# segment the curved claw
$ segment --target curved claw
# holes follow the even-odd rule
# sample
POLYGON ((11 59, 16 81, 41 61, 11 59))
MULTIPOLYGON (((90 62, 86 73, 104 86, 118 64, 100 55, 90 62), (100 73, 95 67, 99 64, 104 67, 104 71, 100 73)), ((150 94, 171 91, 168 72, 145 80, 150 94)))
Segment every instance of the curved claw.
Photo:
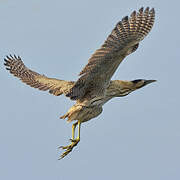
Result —
POLYGON ((58 160, 60 160, 64 158, 66 156, 71 152, 73 148, 70 148, 68 149, 64 152, 63 152, 58 160))
POLYGON ((76 145, 77 147, 78 142, 79 144, 80 139, 78 139, 72 140, 71 138, 71 142, 72 142, 70 145, 66 146, 59 146, 58 149, 66 149, 65 152, 63 152, 58 160, 62 159, 63 158, 71 152, 76 145))
POLYGON ((59 145, 58 150, 61 149, 67 149, 69 147, 67 146, 60 146, 59 145))

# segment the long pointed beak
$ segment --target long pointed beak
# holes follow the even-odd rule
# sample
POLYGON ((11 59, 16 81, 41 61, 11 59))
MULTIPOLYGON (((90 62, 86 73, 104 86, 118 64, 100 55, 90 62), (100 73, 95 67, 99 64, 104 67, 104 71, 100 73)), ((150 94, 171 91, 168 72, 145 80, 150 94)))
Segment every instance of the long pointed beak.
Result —
POLYGON ((156 80, 145 80, 144 86, 145 85, 158 81, 156 80))

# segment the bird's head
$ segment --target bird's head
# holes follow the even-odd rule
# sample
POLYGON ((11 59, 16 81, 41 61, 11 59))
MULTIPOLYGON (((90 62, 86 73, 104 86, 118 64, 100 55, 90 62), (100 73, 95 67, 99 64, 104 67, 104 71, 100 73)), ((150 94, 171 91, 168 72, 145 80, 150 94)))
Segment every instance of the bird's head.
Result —
POLYGON ((132 81, 127 81, 117 80, 111 81, 110 85, 107 90, 107 96, 120 97, 125 96, 132 92, 145 86, 148 84, 153 83, 151 82, 156 82, 156 80, 149 80, 141 79, 137 79, 132 81))
POLYGON ((156 80, 149 80, 141 79, 137 79, 130 82, 132 82, 133 83, 134 89, 135 90, 143 87, 151 83, 156 82, 156 80))

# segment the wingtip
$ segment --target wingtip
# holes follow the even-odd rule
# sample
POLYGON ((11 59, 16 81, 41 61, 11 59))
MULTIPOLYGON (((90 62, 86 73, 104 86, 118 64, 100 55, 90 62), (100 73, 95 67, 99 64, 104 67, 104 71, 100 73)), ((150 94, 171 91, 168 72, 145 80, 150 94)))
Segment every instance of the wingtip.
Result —
POLYGON ((128 16, 124 16, 126 17, 122 18, 122 21, 128 21, 128 16))
POLYGON ((139 9, 139 13, 143 13, 144 7, 142 7, 139 9))
MULTIPOLYGON (((149 6, 148 5, 145 9, 144 11, 144 7, 142 7, 139 9, 139 13, 143 13, 143 11, 146 12, 155 13, 155 8, 151 8, 151 11, 149 6)), ((134 10, 132 14, 135 12, 134 10)))
POLYGON ((4 59, 4 60, 7 64, 8 60, 5 58, 4 59))
POLYGON ((156 14, 155 13, 155 9, 153 7, 150 11, 150 13, 156 14))
POLYGON ((6 59, 11 60, 10 56, 9 58, 10 54, 9 56, 7 55, 6 55, 6 59))
POLYGON ((6 70, 9 70, 10 72, 11 69, 7 67, 6 66, 6 70))
POLYGON ((13 59, 21 60, 21 57, 19 55, 15 55, 14 53, 14 55, 10 54, 8 55, 6 55, 6 59, 12 60, 13 59))
POLYGON ((147 6, 144 12, 147 13, 148 13, 150 8, 148 7, 147 6))

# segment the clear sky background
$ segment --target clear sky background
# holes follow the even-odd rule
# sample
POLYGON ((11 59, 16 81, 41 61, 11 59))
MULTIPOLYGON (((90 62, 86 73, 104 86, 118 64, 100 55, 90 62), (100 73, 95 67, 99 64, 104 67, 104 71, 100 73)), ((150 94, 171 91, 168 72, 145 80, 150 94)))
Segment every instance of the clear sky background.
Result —
POLYGON ((1 64, 0 73, 1 90, 0 99, 0 179, 5 180, 17 179, 22 180, 50 180, 85 180, 100 179, 107 180, 111 179, 136 180, 180 180, 180 117, 179 113, 180 107, 180 75, 180 45, 179 0, 170 1, 158 0, 147 1, 143 0, 128 0, 124 1, 118 0, 93 0, 89 1, 85 0, 68 1, 54 0, 0 0, 0 60, 1 64), (71 137, 71 124, 67 124, 65 120, 58 119, 75 103, 62 96, 56 97, 46 92, 42 92, 27 86, 8 73, 3 66, 3 58, 10 53, 20 55, 27 66, 36 71, 51 77, 68 80, 76 80, 80 71, 87 62, 92 53, 102 44, 117 22, 134 10, 138 10, 142 6, 154 7, 156 11, 155 25, 150 33, 141 43, 137 51, 125 59, 113 77, 115 79, 131 80, 140 78, 151 79, 157 79, 158 81, 135 92, 126 97, 113 99, 105 105, 103 113, 96 118, 82 125, 81 132, 81 141, 71 154, 61 161, 57 160, 62 151, 57 151, 57 146, 68 144, 71 137))

